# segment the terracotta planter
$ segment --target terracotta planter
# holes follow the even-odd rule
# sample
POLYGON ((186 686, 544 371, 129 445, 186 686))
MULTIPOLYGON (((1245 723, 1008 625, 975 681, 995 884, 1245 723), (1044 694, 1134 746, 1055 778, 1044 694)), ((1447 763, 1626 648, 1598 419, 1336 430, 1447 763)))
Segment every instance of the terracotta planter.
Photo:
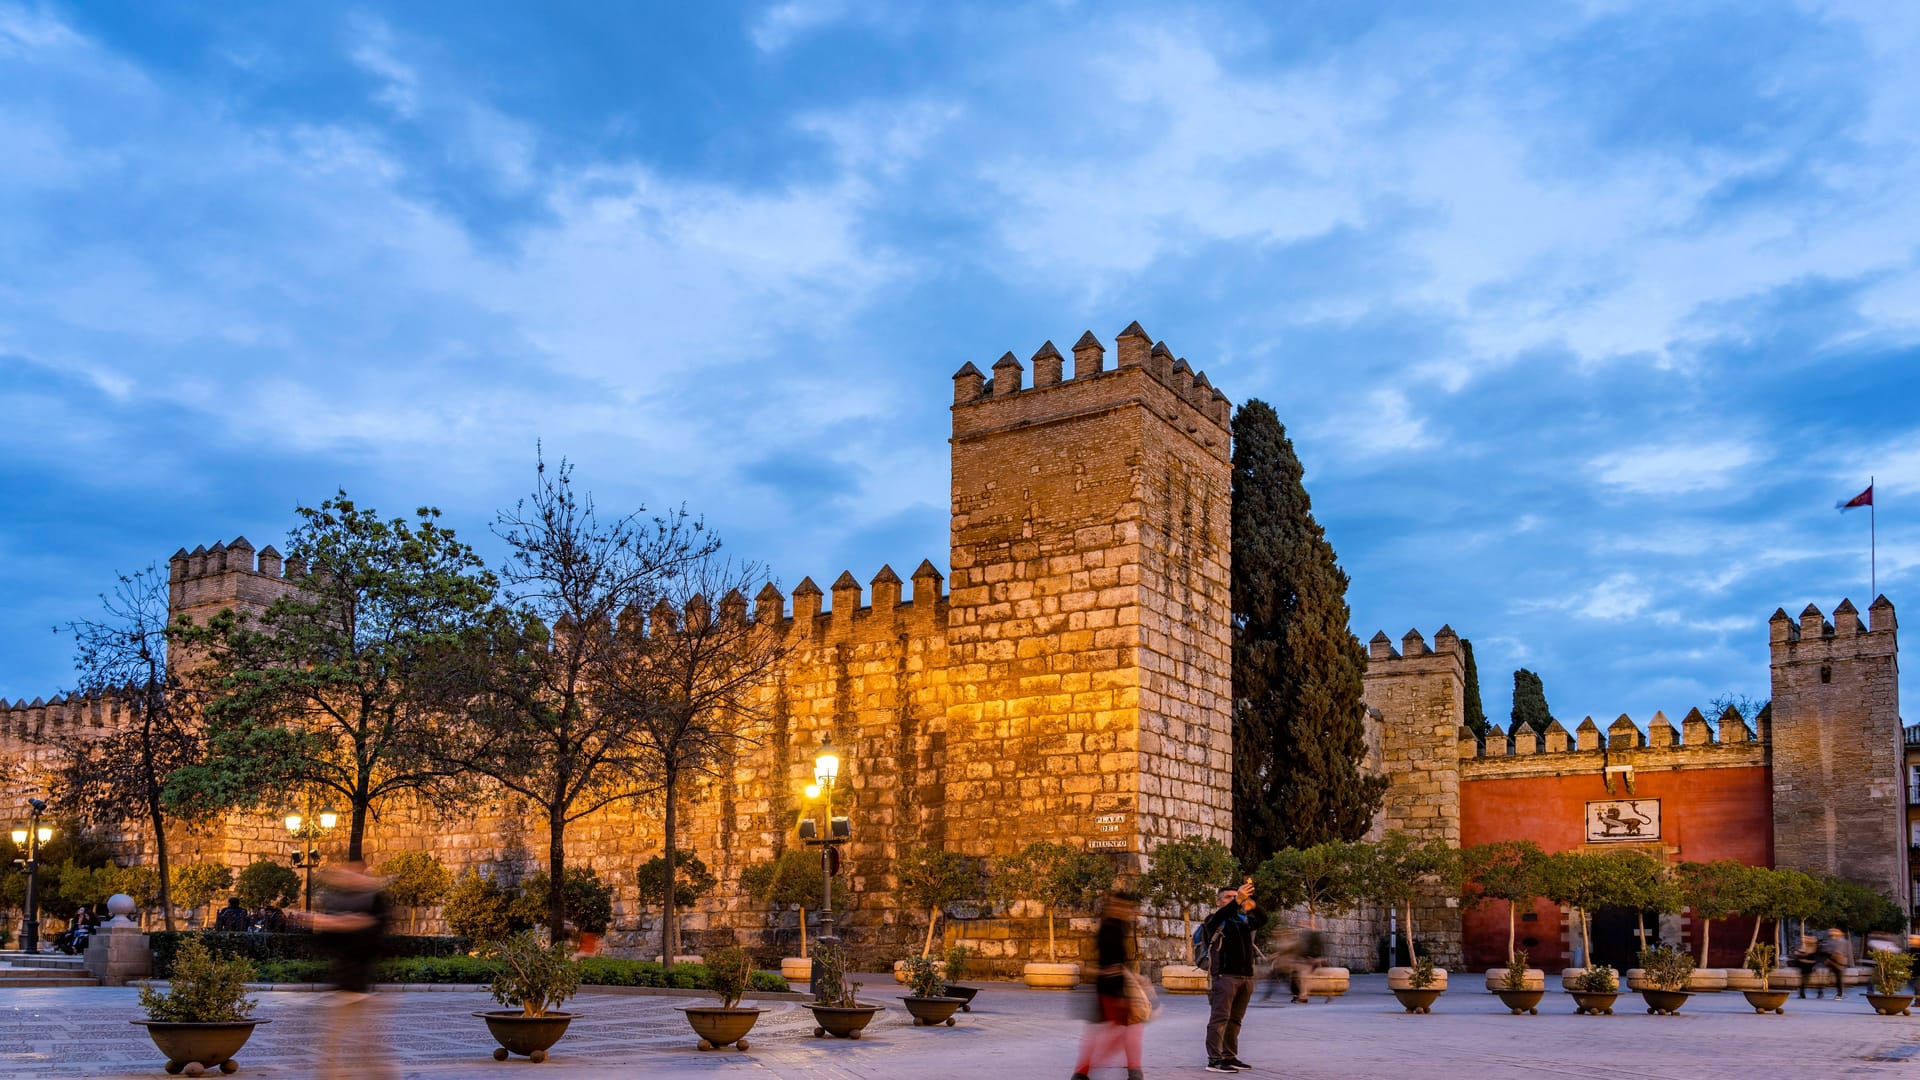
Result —
POLYGON ((1023 966, 1023 980, 1027 986, 1038 989, 1072 990, 1080 983, 1080 969, 1079 963, 1055 963, 1033 962, 1023 966))
POLYGON ((1763 1014, 1768 1013, 1783 1014, 1785 1004, 1790 992, 1785 990, 1742 990, 1744 997, 1757 1013, 1763 1014))
POLYGON ((1686 991, 1661 990, 1648 987, 1639 991, 1647 1004, 1648 1014, 1665 1015, 1675 1015, 1691 995, 1686 991))
POLYGON ((1501 989, 1494 991, 1513 1015, 1523 1014, 1538 1015, 1538 1006, 1544 995, 1544 989, 1512 990, 1501 989))
MULTIPOLYGON (((1488 991, 1497 993, 1506 988, 1507 968, 1502 967, 1488 970, 1485 974, 1485 986, 1488 991)), ((1525 970, 1523 990, 1545 990, 1545 974, 1543 969, 1530 969, 1525 970)))
POLYGON ((786 957, 781 959, 780 974, 790 982, 798 982, 803 983, 810 982, 812 973, 812 959, 803 957, 786 957))
POLYGON ((1444 991, 1437 988, 1420 989, 1396 988, 1392 991, 1408 1013, 1429 1014, 1433 1004, 1444 991))
POLYGON ((1866 996, 1869 1003, 1879 1015, 1892 1016, 1908 1016, 1915 995, 1905 994, 1886 995, 1867 992, 1866 996))
POLYGON ((956 1021, 953 1015, 964 1003, 959 997, 925 997, 905 996, 903 1000, 909 1012, 914 1018, 914 1026, 954 1026, 956 1021))
POLYGON ((1162 968, 1160 977, 1161 985, 1166 992, 1173 994, 1205 994, 1210 986, 1210 978, 1205 969, 1190 965, 1169 965, 1162 968))
POLYGON ((943 986, 943 994, 948 997, 952 997, 961 999, 960 1012, 971 1012, 971 1003, 981 988, 950 984, 943 986))
MULTIPOLYGON (((1413 967, 1393 967, 1388 970, 1388 985, 1390 990, 1414 989, 1412 981, 1414 971, 1413 967)), ((1434 973, 1434 981, 1424 989, 1444 990, 1448 989, 1448 972, 1444 969, 1435 968, 1434 973)))
POLYGON ((538 1017, 529 1017, 518 1011, 488 1011, 472 1013, 484 1020, 491 1034, 500 1045, 492 1052, 495 1060, 503 1061, 512 1055, 524 1056, 534 1063, 546 1061, 548 1049, 562 1037, 576 1014, 553 1011, 538 1017))
POLYGON ((1302 974, 1301 985, 1302 996, 1331 998, 1343 995, 1350 988, 1350 970, 1343 967, 1321 967, 1302 974))
POLYGON ((249 1040, 255 1025, 272 1022, 267 1020, 197 1023, 167 1022, 134 1019, 131 1023, 145 1027, 157 1047, 168 1059, 165 1070, 168 1074, 179 1074, 191 1064, 209 1070, 216 1068, 225 1073, 235 1073, 238 1067, 232 1058, 249 1040))
POLYGON ((702 1052, 730 1045, 742 1052, 750 1047, 745 1037, 753 1027, 764 1010, 757 1008, 706 1006, 683 1007, 691 1028, 701 1038, 698 1047, 702 1052))
POLYGON ((1576 1013, 1582 1015, 1612 1015, 1619 991, 1593 992, 1571 990, 1567 992, 1574 998, 1576 1005, 1576 1013))
POLYGON ((858 1039, 875 1014, 883 1009, 881 1005, 861 1004, 850 1006, 824 1006, 816 1004, 809 1006, 816 1019, 815 1037, 858 1039))

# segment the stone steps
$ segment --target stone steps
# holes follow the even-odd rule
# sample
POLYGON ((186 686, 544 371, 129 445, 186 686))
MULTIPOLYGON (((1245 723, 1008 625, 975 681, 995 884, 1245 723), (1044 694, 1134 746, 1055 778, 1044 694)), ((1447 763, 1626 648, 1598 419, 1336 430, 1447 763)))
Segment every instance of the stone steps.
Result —
POLYGON ((84 958, 79 956, 69 956, 61 954, 31 954, 21 951, 0 951, 0 969, 8 968, 19 969, 38 969, 60 971, 84 971, 84 958))

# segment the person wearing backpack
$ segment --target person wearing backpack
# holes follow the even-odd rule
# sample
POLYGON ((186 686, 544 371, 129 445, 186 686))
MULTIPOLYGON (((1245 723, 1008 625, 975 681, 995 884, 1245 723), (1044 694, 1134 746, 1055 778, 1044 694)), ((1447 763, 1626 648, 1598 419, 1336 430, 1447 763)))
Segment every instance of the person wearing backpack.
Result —
POLYGON ((1218 891, 1220 907, 1205 920, 1198 935, 1205 958, 1196 960, 1210 975, 1209 1003, 1210 1009, 1206 1040, 1207 1072, 1232 1073, 1252 1068, 1237 1057, 1238 1037, 1254 986, 1254 935, 1267 923, 1267 914, 1256 906, 1253 880, 1247 877, 1239 887, 1225 886, 1218 891))

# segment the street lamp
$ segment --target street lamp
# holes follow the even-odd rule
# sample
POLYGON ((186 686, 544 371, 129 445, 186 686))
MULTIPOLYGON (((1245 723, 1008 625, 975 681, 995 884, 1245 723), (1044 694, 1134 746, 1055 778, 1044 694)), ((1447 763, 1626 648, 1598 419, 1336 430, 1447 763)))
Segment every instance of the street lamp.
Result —
POLYGON ((29 953, 36 953, 38 948, 37 887, 37 862, 39 846, 50 841, 54 830, 39 823, 47 805, 44 801, 36 798, 28 798, 30 817, 28 827, 12 829, 11 834, 12 842, 25 848, 25 857, 14 861, 23 865, 26 877, 25 885, 24 916, 22 924, 22 948, 29 953))
POLYGON ((290 813, 285 816, 284 823, 292 839, 304 845, 292 854, 291 863, 294 868, 304 871, 304 909, 310 912, 312 908, 311 888, 313 871, 320 863, 320 855, 314 842, 328 833, 337 825, 338 815, 330 810, 324 810, 315 816, 313 812, 313 799, 310 792, 307 797, 307 814, 290 813))
POLYGON ((841 761, 840 756, 831 743, 830 734, 823 734, 822 744, 815 756, 815 783, 806 788, 807 799, 823 798, 824 836, 811 819, 800 822, 800 836, 805 843, 821 846, 824 896, 820 916, 821 933, 818 940, 823 943, 837 943, 838 939, 834 934, 834 918, 832 908, 832 878, 837 875, 840 859, 838 845, 850 837, 850 823, 846 817, 835 818, 832 813, 832 795, 839 776, 841 761))

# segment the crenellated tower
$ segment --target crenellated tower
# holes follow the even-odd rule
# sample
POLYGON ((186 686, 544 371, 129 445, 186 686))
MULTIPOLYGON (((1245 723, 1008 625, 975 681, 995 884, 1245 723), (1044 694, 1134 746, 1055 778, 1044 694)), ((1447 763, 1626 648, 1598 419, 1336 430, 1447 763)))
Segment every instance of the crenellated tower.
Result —
POLYGON ((1117 853, 1134 870, 1154 842, 1191 833, 1230 839, 1230 406, 1224 395, 1133 322, 1116 339, 1117 365, 1107 367, 1105 347, 1089 331, 1073 346, 1073 370, 1050 341, 1031 357, 1032 377, 1011 352, 994 362, 990 379, 969 362, 955 375, 952 414, 952 491, 947 800, 950 842, 972 855, 1006 852, 1039 837, 1117 853))

